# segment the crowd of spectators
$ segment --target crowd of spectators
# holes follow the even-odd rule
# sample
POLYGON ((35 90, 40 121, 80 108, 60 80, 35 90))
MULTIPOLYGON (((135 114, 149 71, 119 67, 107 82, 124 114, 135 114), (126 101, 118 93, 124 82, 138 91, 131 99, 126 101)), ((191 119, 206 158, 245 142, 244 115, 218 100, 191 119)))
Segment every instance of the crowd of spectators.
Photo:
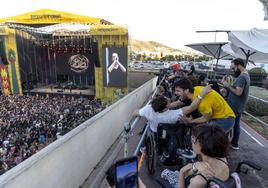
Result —
POLYGON ((1 174, 20 163, 31 156, 50 143, 54 141, 88 119, 104 109, 104 108, 99 100, 90 100, 86 98, 79 98, 60 96, 53 97, 45 96, 19 96, 15 95, 11 96, 6 96, 0 95, 0 144, 0 174, 1 174))

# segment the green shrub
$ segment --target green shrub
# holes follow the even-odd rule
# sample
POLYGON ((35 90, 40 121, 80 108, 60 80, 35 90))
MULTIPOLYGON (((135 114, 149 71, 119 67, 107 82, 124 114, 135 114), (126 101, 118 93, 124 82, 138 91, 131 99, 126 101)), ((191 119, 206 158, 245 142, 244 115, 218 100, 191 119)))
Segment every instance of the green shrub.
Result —
POLYGON ((266 71, 263 68, 257 67, 254 68, 249 71, 249 73, 251 81, 251 85, 262 87, 267 76, 267 75, 266 71))
MULTIPOLYGON (((247 111, 257 116, 268 116, 268 104, 260 100, 250 97, 249 96, 246 108, 246 112, 247 111)), ((263 88, 252 86, 250 86, 249 94, 253 96, 257 97, 266 101, 268 101, 268 90, 263 88)))
POLYGON ((266 73, 265 69, 264 69, 260 67, 256 67, 251 69, 250 68, 249 73, 255 73, 262 74, 266 74, 266 73))

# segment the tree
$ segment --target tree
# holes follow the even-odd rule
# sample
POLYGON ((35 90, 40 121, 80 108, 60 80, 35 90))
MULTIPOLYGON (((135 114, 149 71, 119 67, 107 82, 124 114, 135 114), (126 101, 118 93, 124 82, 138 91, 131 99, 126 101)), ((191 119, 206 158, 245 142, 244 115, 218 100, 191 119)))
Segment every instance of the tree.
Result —
POLYGON ((152 60, 154 61, 158 61, 159 59, 157 54, 156 53, 153 57, 152 55, 152 60))
POLYGON ((167 61, 174 61, 175 59, 173 55, 167 55, 165 56, 167 61))
POLYGON ((130 60, 136 59, 135 58, 136 54, 134 52, 130 52, 129 56, 130 60))
POLYGON ((143 53, 141 59, 144 60, 146 59, 146 55, 147 54, 143 53))
POLYGON ((136 56, 136 60, 139 61, 141 60, 141 54, 137 54, 136 56))

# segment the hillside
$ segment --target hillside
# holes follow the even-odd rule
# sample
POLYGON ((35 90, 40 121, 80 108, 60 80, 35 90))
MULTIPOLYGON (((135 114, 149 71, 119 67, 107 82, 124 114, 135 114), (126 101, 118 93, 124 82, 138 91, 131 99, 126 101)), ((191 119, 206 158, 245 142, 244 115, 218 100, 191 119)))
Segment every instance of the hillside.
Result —
POLYGON ((130 39, 130 50, 134 52, 155 52, 172 53, 177 53, 179 54, 184 53, 184 52, 178 49, 175 49, 167 46, 158 42, 152 41, 143 41, 134 39, 130 39))

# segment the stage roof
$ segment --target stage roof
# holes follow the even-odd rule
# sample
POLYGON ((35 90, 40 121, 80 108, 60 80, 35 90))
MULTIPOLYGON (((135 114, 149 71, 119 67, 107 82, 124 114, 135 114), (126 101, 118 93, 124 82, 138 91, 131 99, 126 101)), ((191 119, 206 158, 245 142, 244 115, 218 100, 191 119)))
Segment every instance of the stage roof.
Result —
POLYGON ((64 32, 62 33, 67 32, 79 32, 88 31, 90 30, 90 26, 88 24, 74 23, 63 23, 61 24, 57 24, 49 26, 44 27, 40 27, 39 30, 44 32, 47 33, 64 32))
MULTIPOLYGON (((37 34, 38 33, 58 35, 86 35, 90 34, 97 35, 124 35, 128 33, 127 29, 121 26, 115 25, 93 25, 74 23, 64 23, 60 24, 57 24, 49 26, 39 28, 34 30, 37 34)), ((28 28, 29 31, 34 31, 30 29, 32 28, 28 28)))
POLYGON ((58 11, 47 9, 42 9, 40 10, 23 14, 6 18, 0 19, 0 34, 6 35, 5 27, 13 28, 27 32, 33 34, 42 34, 65 35, 125 35, 129 32, 126 27, 113 24, 103 19, 99 18, 84 16, 58 11))
POLYGON ((3 23, 8 22, 20 24, 35 25, 50 24, 71 23, 92 24, 98 24, 111 25, 113 24, 103 19, 99 18, 84 16, 81 15, 58 11, 47 9, 40 9, 42 10, 35 11, 6 18, 0 19, 0 23, 3 23))

